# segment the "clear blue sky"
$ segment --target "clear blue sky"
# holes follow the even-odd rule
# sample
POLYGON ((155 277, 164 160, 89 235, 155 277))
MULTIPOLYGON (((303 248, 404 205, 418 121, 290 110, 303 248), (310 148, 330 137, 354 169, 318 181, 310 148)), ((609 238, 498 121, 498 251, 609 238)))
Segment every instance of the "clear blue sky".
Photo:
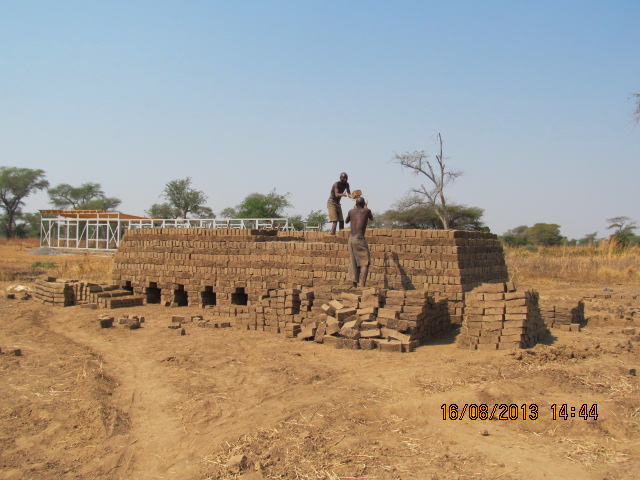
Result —
MULTIPOLYGON (((640 221, 640 125, 634 124, 632 93, 640 92, 640 1, 331 1, 4 1, 0 1, 0 165, 44 169, 51 184, 99 182, 107 195, 122 198, 121 211, 142 215, 158 198, 166 181, 189 176, 209 197, 208 205, 216 212, 239 203, 248 193, 291 192, 292 214, 325 209, 331 184, 346 170, 353 188, 361 189, 374 212, 383 212, 419 181, 390 160, 394 153, 423 149, 435 154, 435 134, 442 133, 450 167, 466 172, 449 191, 451 200, 485 209, 484 220, 494 233, 539 222, 558 223, 563 234, 574 239, 595 231, 607 235, 605 218, 624 215, 640 221)), ((46 193, 28 197, 25 212, 49 207, 46 193)))

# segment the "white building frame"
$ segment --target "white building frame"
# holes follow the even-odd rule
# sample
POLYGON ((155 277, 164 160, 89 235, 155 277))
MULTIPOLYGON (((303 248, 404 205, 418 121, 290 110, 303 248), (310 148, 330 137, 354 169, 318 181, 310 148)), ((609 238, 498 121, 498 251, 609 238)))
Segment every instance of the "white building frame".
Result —
MULTIPOLYGON (((218 219, 152 219, 116 212, 110 212, 99 210, 40 210, 41 217, 40 238, 40 246, 53 248, 70 249, 113 250, 117 249, 122 238, 128 229, 153 228, 199 228, 216 229, 223 228, 246 229, 267 229, 296 230, 287 218, 218 219)), ((305 224, 304 230, 322 230, 322 225, 313 226, 305 224)))

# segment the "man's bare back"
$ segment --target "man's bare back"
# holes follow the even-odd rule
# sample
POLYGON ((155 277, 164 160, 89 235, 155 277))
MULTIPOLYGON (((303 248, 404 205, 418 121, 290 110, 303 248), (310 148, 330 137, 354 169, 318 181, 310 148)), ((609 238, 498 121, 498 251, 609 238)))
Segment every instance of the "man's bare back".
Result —
POLYGON ((356 202, 356 207, 350 210, 346 218, 346 223, 351 223, 350 236, 355 237, 359 236, 364 237, 367 226, 369 220, 373 220, 373 216, 371 210, 367 208, 363 197, 359 197, 356 202))

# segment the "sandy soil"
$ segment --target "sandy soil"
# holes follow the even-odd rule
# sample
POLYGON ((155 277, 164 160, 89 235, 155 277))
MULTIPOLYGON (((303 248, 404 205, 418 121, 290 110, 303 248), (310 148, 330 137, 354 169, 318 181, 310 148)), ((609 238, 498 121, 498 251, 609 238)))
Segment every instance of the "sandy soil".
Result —
MULTIPOLYGON (((111 311, 116 318, 126 314, 145 315, 142 329, 100 329, 96 317, 109 311, 45 306, 34 300, 11 300, 2 296, 0 307, 0 479, 205 479, 209 478, 290 479, 607 479, 640 478, 640 387, 636 371, 640 369, 640 336, 627 330, 640 322, 640 299, 621 301, 622 307, 591 322, 579 333, 553 330, 546 343, 520 352, 459 350, 452 335, 408 354, 339 350, 266 332, 185 326, 186 336, 168 328, 172 314, 199 315, 203 310, 149 306, 111 311), (463 420, 444 420, 442 405, 455 405, 467 409, 463 420), (468 418, 484 403, 490 413, 497 404, 494 421, 468 418), (553 419, 552 405, 568 404, 568 418, 553 419), (597 419, 578 416, 581 405, 597 406, 597 419), (498 420, 502 404, 511 405, 512 420, 498 420), (21 357, 10 354, 15 347, 22 349, 21 357)), ((610 285, 548 285, 539 288, 543 304, 561 298, 578 300, 610 285)), ((43 258, 22 258, 24 250, 0 250, 0 266, 14 269, 43 258)), ((640 294, 639 287, 616 285, 614 291, 628 296, 640 294)), ((0 283, 4 289, 17 281, 0 283)))

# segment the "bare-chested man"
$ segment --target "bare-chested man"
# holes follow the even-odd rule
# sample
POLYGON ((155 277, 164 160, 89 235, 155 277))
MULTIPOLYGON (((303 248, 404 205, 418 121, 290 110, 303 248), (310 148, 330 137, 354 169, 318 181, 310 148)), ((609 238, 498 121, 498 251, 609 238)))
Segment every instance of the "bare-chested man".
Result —
POLYGON ((339 222, 340 230, 344 229, 344 219, 340 203, 341 197, 347 196, 351 193, 347 174, 343 171, 340 175, 340 180, 333 184, 327 204, 329 219, 332 224, 331 230, 331 234, 335 235, 337 226, 339 222))
POLYGON ((348 243, 351 261, 349 269, 349 273, 354 286, 365 287, 370 261, 370 254, 368 245, 365 239, 365 233, 367 226, 369 220, 373 220, 373 216, 363 197, 358 197, 356 201, 355 207, 347 213, 346 223, 351 223, 351 231, 348 243))

